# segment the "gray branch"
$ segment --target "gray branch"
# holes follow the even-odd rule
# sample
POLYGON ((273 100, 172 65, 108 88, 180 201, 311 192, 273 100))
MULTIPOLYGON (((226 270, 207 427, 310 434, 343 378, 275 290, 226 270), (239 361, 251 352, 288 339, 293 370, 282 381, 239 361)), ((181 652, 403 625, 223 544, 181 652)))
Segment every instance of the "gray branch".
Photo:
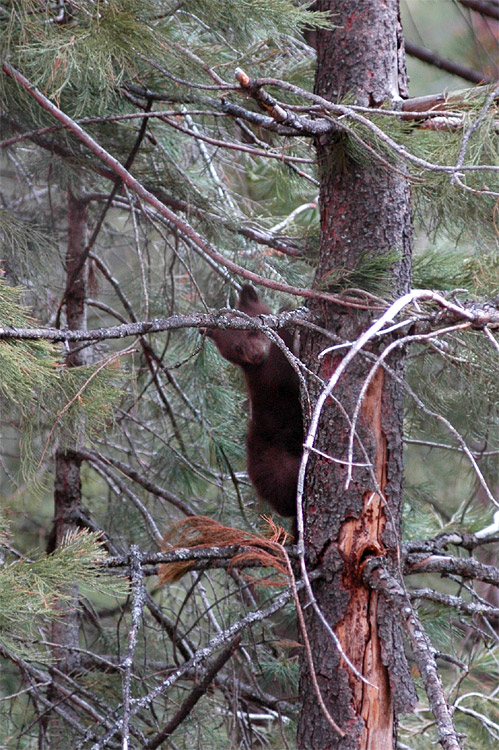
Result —
POLYGON ((406 632, 411 644, 412 650, 437 726, 440 744, 444 750, 460 750, 460 742, 453 724, 452 718, 436 663, 434 649, 412 605, 409 597, 402 584, 389 574, 380 558, 376 557, 367 562, 363 576, 367 584, 372 588, 382 593, 392 606, 393 610, 406 632))
POLYGON ((103 328, 86 330, 75 330, 51 328, 19 328, 11 326, 0 326, 0 339, 18 339, 38 340, 43 339, 55 342, 64 341, 101 341, 111 339, 118 339, 186 328, 210 329, 217 328, 228 328, 240 330, 259 330, 265 327, 277 330, 291 326, 306 318, 309 311, 305 308, 300 308, 294 311, 283 313, 279 315, 263 315, 256 318, 251 318, 239 316, 236 311, 226 310, 211 314, 177 315, 167 318, 154 319, 150 321, 135 322, 103 328))

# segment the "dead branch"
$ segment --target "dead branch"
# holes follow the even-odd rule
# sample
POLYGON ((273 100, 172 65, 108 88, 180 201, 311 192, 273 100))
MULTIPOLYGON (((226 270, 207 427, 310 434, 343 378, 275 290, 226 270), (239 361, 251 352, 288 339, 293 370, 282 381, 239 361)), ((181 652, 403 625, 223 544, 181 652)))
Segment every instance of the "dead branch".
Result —
POLYGON ((309 313, 303 308, 296 311, 283 313, 277 316, 261 316, 261 321, 254 318, 243 317, 235 311, 228 310, 213 314, 177 315, 167 318, 125 324, 106 328, 83 330, 75 330, 51 328, 17 328, 9 326, 0 326, 0 339, 45 339, 55 341, 101 341, 109 339, 118 339, 185 328, 232 328, 240 330, 258 330, 263 324, 272 330, 292 326, 309 313))
POLYGON ((272 119, 281 124, 285 124, 289 125, 302 135, 312 135, 316 136, 329 133, 334 129, 334 125, 329 119, 323 118, 312 119, 301 117, 287 109, 279 103, 267 92, 262 87, 258 80, 252 80, 241 68, 236 68, 234 75, 243 90, 247 92, 272 119))
POLYGON ((141 562, 141 555, 139 549, 136 545, 131 545, 129 557, 129 565, 131 573, 131 582, 133 599, 132 608, 131 626, 128 636, 128 647, 126 656, 122 664, 123 672, 122 683, 123 705, 123 725, 122 734, 124 747, 128 747, 130 728, 131 686, 132 668, 140 624, 142 620, 146 594, 141 562))
POLYGON ((437 603, 462 612, 470 616, 479 615, 495 619, 499 618, 499 608, 482 602, 471 602, 465 601, 462 597, 449 594, 445 594, 428 588, 422 588, 408 591, 408 595, 412 601, 423 599, 437 603))
MULTIPOLYGON (((170 565, 187 562, 206 562, 215 564, 218 560, 223 564, 219 567, 228 567, 231 563, 233 567, 260 567, 262 562, 254 558, 254 549, 248 544, 238 544, 220 546, 214 545, 201 548, 189 547, 178 547, 172 550, 167 549, 162 552, 154 553, 143 553, 141 558, 143 566, 170 565), (235 556, 241 556, 240 565, 234 562, 235 556)), ((105 559, 102 564, 106 568, 128 569, 130 558, 126 555, 115 555, 105 559)), ((288 550, 289 556, 294 557, 292 550, 288 550)), ((319 569, 317 569, 316 577, 319 577, 319 569)), ((262 538, 263 542, 269 541, 262 538)))
POLYGON ((433 554, 438 553, 449 545, 458 546, 470 551, 485 544, 494 543, 499 542, 499 535, 484 536, 453 531, 441 534, 431 539, 418 541, 413 541, 407 542, 402 545, 402 555, 413 553, 426 553, 433 554))
POLYGON ((178 727, 186 718, 198 702, 206 692, 210 685, 215 679, 219 673, 238 648, 241 641, 241 635, 238 635, 218 656, 206 669, 204 674, 199 682, 182 704, 174 716, 156 736, 147 741, 144 747, 153 750, 161 745, 178 727))
POLYGON ((422 573, 438 573, 445 576, 454 575, 467 579, 479 580, 499 587, 499 567, 484 564, 472 558, 459 558, 443 555, 429 555, 422 553, 410 553, 406 558, 403 567, 404 574, 408 575, 422 573))
POLYGON ((406 39, 405 42, 405 49, 408 54, 433 66, 476 84, 488 84, 493 83, 494 79, 484 73, 474 70, 448 59, 429 49, 423 46, 406 39))
MULTIPOLYGON (((226 643, 231 641, 242 631, 254 623, 263 621, 284 607, 292 596, 292 592, 290 588, 278 596, 269 606, 252 612, 212 638, 206 646, 196 651, 192 658, 180 667, 146 695, 136 700, 130 714, 134 715, 152 703, 158 695, 162 694, 175 684, 187 673, 195 667, 203 663, 218 649, 226 643)), ((122 730, 123 719, 119 718, 113 722, 111 729, 97 742, 93 745, 92 750, 101 750, 105 747, 109 740, 122 730)), ((296 588, 301 588, 301 581, 296 588)))

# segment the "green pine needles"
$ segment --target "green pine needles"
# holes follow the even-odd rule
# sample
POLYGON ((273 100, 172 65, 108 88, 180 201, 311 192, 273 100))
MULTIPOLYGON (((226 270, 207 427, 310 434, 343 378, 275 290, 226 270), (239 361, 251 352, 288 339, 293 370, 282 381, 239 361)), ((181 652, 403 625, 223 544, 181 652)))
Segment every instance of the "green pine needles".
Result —
MULTIPOLYGON (((51 620, 61 617, 62 613, 58 606, 60 602, 71 602, 71 596, 65 590, 69 581, 82 586, 88 593, 92 592, 109 597, 125 596, 128 588, 126 580, 115 575, 109 575, 103 567, 107 554, 99 541, 99 534, 82 530, 68 535, 63 544, 50 555, 43 555, 34 560, 22 559, 0 566, 0 649, 22 657, 42 662, 51 660, 50 652, 36 643, 40 640, 40 632, 51 620)), ((2 516, 0 518, 3 530, 0 536, 0 551, 8 552, 8 529, 2 516)))

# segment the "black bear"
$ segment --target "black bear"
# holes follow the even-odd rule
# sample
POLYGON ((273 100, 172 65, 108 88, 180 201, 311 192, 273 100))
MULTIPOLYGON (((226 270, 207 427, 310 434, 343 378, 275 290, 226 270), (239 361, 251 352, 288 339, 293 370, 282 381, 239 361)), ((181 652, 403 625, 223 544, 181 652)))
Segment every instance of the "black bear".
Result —
MULTIPOLYGON (((303 422, 297 374, 281 350, 260 331, 211 329, 206 331, 206 335, 213 340, 222 356, 232 363, 241 367, 244 373, 250 402, 249 428, 246 445, 249 477, 259 496, 266 501, 282 516, 296 516, 296 493, 298 472, 303 450, 303 422)), ((235 308, 253 317, 271 312, 269 307, 259 299, 258 294, 252 286, 244 284, 235 308)), ((280 335, 287 347, 292 350, 294 333, 285 329, 280 335)))

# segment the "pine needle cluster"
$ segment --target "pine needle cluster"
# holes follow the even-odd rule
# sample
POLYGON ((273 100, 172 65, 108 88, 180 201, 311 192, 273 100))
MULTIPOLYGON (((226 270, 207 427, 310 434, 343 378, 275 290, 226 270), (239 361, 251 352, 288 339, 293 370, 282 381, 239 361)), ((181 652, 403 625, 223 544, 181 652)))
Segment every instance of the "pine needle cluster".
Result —
MULTIPOLYGON (((99 534, 84 530, 67 536, 63 544, 49 556, 44 555, 35 560, 19 560, 0 566, 0 648, 25 658, 43 661, 50 660, 50 653, 35 644, 40 638, 40 628, 46 628, 50 621, 61 616, 61 610, 56 607, 62 601, 70 602, 71 598, 66 589, 69 581, 83 585, 87 590, 114 597, 125 595, 127 588, 126 581, 116 576, 110 577, 101 566, 107 555, 99 541, 99 534)), ((9 548, 4 546, 0 537, 0 547, 9 554, 9 548)), ((3 538, 6 542, 6 530, 4 526, 3 538)))

